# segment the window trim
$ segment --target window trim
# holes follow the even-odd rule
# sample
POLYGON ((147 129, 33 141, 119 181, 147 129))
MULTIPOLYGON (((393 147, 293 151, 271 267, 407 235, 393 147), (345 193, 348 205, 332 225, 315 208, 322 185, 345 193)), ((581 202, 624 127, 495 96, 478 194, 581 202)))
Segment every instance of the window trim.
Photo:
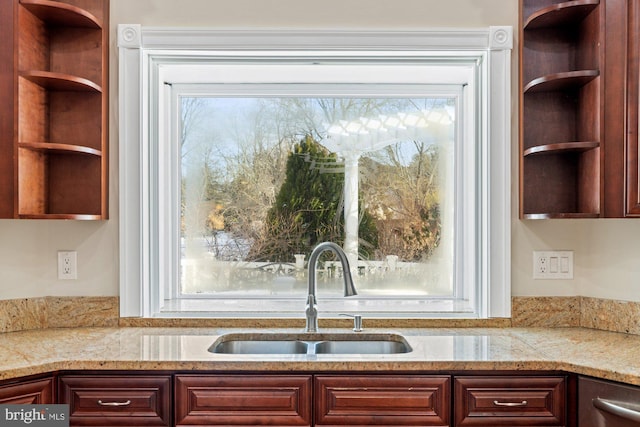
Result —
POLYGON ((158 79, 158 68, 153 66, 154 61, 187 51, 215 50, 230 56, 239 56, 264 51, 330 51, 347 55, 351 52, 384 52, 390 57, 397 54, 426 55, 451 51, 477 56, 483 63, 481 76, 484 104, 481 113, 488 116, 482 137, 488 147, 480 152, 488 172, 480 187, 480 232, 482 246, 478 280, 487 285, 478 288, 480 301, 477 317, 510 317, 511 306, 510 263, 510 219, 511 67, 512 27, 505 26, 476 29, 441 29, 430 31, 317 31, 291 30, 222 30, 144 27, 136 24, 119 24, 118 30, 119 66, 120 266, 120 316, 125 317, 147 317, 154 314, 150 302, 155 291, 150 285, 159 273, 151 265, 159 263, 150 259, 150 250, 158 236, 154 231, 161 222, 157 214, 149 209, 155 183, 149 174, 152 151, 149 146, 157 129, 148 111, 155 105, 149 88, 158 79))

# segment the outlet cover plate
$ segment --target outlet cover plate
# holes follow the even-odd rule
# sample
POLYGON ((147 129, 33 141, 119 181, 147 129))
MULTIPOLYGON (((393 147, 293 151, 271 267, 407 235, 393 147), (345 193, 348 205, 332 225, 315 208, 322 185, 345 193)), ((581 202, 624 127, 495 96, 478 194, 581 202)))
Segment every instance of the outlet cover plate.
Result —
POLYGON ((533 279, 573 279, 573 263, 574 255, 573 251, 564 250, 562 251, 533 251, 533 279))
POLYGON ((58 251, 58 279, 63 280, 72 280, 77 279, 77 251, 58 251))

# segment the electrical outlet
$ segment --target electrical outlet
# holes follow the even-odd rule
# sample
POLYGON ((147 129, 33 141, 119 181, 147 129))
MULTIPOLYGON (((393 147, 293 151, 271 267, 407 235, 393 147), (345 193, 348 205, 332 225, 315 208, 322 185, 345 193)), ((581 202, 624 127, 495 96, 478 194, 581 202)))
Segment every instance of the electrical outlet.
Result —
POLYGON ((573 279, 573 251, 533 251, 533 279, 573 279))
POLYGON ((77 279, 77 251, 58 251, 58 279, 62 280, 77 279))
POLYGON ((539 256, 538 255, 536 264, 534 268, 535 268, 537 273, 542 274, 547 274, 548 270, 549 258, 545 256, 539 256))

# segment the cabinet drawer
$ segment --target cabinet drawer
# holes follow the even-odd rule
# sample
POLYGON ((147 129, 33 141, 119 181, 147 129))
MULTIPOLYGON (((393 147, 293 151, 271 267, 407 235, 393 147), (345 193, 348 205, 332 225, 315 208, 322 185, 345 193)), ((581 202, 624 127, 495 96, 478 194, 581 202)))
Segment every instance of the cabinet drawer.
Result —
POLYGON ((184 375, 175 376, 176 425, 267 425, 290 426, 311 426, 311 376, 307 375, 258 376, 242 375, 184 375))
POLYGON ((461 376, 454 379, 455 405, 454 412, 455 426, 565 426, 565 377, 532 377, 528 376, 504 377, 467 377, 461 376))
POLYGON ((367 425, 394 426, 409 425, 432 426, 449 426, 450 377, 445 376, 371 376, 316 376, 315 381, 316 410, 315 415, 316 425, 367 425))
POLYGON ((134 375, 120 376, 69 376, 59 377, 59 401, 70 405, 70 425, 78 426, 169 426, 171 422, 171 376, 138 376, 134 375))

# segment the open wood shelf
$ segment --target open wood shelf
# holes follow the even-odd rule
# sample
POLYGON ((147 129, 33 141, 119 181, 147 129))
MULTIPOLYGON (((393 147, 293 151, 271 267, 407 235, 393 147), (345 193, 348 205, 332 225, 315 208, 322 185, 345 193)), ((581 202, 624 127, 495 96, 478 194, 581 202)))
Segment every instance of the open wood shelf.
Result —
POLYGON ((78 154, 95 156, 100 157, 102 156, 102 151, 88 147, 77 145, 57 143, 39 142, 20 142, 18 146, 20 148, 27 149, 35 151, 50 152, 73 154, 78 154))
POLYGON ((601 214, 597 213, 525 213, 523 215, 523 219, 580 219, 599 218, 601 214))
POLYGON ((528 93, 548 92, 569 90, 581 87, 598 77, 600 73, 598 70, 579 70, 550 74, 551 75, 542 76, 531 81, 524 87, 523 92, 528 93))
POLYGON ((532 14, 525 22, 523 26, 525 30, 545 28, 556 27, 565 27, 580 22, 595 8, 600 4, 599 0, 576 0, 557 4, 546 7, 532 14))
POLYGON ((535 155, 553 154, 561 152, 580 152, 589 150, 600 147, 599 142, 588 141, 586 142, 579 141, 577 142, 567 142, 537 145, 524 150, 523 155, 524 157, 535 155))
POLYGON ((37 219, 60 220, 98 220, 105 219, 100 215, 78 214, 19 214, 19 219, 37 219))
POLYGON ((57 1, 45 0, 20 0, 21 4, 32 13, 39 18, 48 23, 57 25, 81 27, 100 29, 102 28, 102 24, 98 18, 89 12, 76 6, 57 1))
POLYGON ((88 92, 102 93, 102 88, 97 84, 87 79, 62 73, 58 73, 45 71, 28 70, 30 71, 21 71, 20 76, 48 90, 88 92))

